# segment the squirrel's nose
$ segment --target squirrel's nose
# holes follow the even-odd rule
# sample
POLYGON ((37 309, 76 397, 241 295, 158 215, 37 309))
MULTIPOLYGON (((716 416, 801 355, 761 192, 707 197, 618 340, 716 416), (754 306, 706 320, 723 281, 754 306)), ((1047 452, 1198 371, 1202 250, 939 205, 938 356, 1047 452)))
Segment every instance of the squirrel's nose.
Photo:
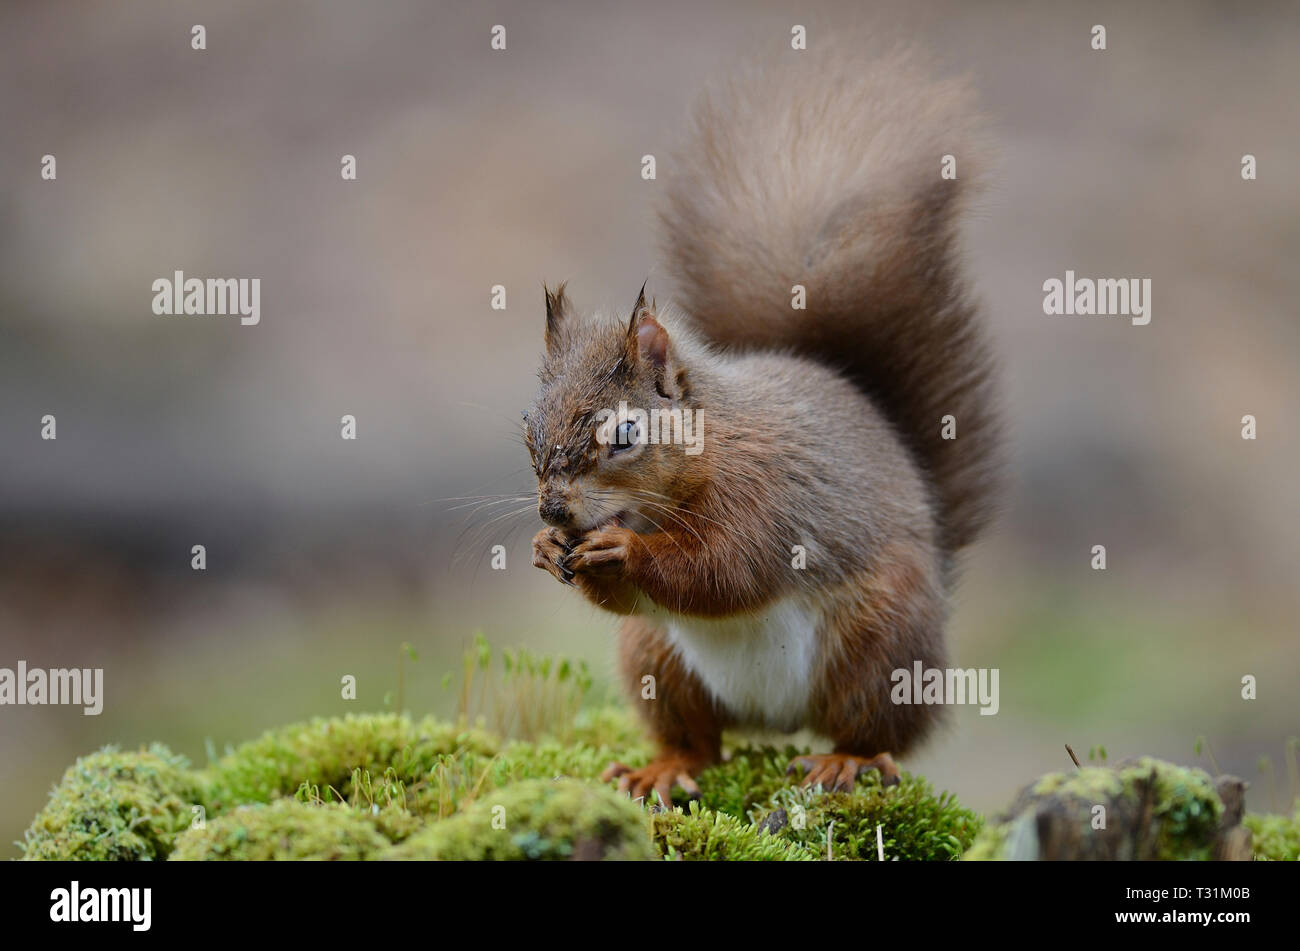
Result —
POLYGON ((538 511, 542 519, 549 524, 558 527, 565 527, 571 522, 572 517, 565 501, 561 498, 554 496, 549 496, 539 501, 538 511))

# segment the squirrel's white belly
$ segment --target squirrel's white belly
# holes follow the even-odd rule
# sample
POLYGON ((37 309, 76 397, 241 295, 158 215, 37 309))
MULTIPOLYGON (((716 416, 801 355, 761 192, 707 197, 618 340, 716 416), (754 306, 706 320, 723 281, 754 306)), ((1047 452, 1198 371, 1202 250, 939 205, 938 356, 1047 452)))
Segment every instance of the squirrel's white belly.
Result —
POLYGON ((803 725, 809 701, 821 613, 806 599, 788 598, 772 603, 756 614, 720 619, 710 619, 671 614, 661 616, 666 629, 682 660, 741 725, 761 726, 793 732, 803 725))

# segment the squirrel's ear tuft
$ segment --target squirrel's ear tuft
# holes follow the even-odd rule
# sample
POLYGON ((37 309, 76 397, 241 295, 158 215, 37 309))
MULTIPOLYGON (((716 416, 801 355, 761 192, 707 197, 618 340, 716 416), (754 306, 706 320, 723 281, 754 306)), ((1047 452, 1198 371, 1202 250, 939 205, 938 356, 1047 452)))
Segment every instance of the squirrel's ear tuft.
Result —
POLYGON ((653 312, 653 308, 647 308, 645 297, 645 290, 648 280, 643 283, 633 308, 629 328, 629 333, 634 332, 639 318, 643 312, 649 309, 653 312))
POLYGON ((566 282, 561 282, 554 291, 549 290, 543 283, 546 303, 546 322, 545 341, 547 352, 553 354, 557 351, 560 339, 560 328, 564 321, 568 318, 570 310, 570 304, 565 294, 566 282))
POLYGON ((643 284, 632 313, 628 329, 628 346, 629 356, 645 362, 661 376, 669 360, 669 335, 663 326, 658 322, 655 305, 646 303, 643 284))

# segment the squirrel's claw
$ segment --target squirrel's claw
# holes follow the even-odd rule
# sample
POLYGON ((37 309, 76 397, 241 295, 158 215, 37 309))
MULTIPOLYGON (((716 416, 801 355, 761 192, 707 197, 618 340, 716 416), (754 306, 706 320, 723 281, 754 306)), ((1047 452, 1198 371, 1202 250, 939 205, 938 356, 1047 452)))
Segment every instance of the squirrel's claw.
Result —
POLYGON ((619 570, 626 564, 634 534, 628 529, 616 525, 591 531, 571 548, 563 564, 569 570, 590 572, 601 571, 609 572, 619 570))
POLYGON ((882 785, 886 787, 898 784, 900 780, 899 769, 888 752, 872 757, 864 757, 843 753, 811 754, 794 758, 787 767, 787 775, 799 768, 807 770, 801 784, 806 786, 819 785, 830 791, 852 791, 859 775, 872 769, 877 769, 881 775, 882 785))
POLYGON ((649 802, 650 792, 657 792, 664 808, 671 808, 672 802, 671 793, 675 785, 682 788, 692 800, 701 798, 702 792, 692 776, 688 764, 680 758, 673 756, 659 757, 646 766, 635 769, 618 762, 611 763, 601 774, 601 780, 608 782, 618 777, 618 791, 626 793, 632 798, 649 802))
POLYGON ((574 586, 574 572, 566 566, 566 562, 570 548, 568 540, 557 528, 546 528, 533 537, 533 565, 547 571, 563 584, 574 586))

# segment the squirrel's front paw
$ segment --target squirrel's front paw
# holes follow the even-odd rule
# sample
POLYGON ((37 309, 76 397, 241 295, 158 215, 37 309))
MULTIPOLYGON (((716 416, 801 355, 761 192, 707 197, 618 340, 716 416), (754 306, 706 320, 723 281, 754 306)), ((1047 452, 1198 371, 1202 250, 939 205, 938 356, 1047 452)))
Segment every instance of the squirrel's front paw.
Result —
POLYGON ((570 571, 576 573, 604 573, 620 571, 626 567, 636 536, 630 529, 619 525, 591 530, 573 547, 563 565, 570 571))
POLYGON ((674 755, 662 755, 645 766, 636 770, 618 762, 611 763, 601 774, 601 780, 607 782, 618 777, 618 791, 627 793, 632 799, 641 799, 648 802, 651 792, 658 792, 661 803, 667 808, 672 808, 671 792, 674 786, 679 786, 693 799, 701 798, 701 791, 691 775, 699 765, 688 758, 674 755))
POLYGON ((564 565, 570 550, 570 542, 563 532, 553 527, 541 530, 533 539, 533 565, 548 571, 558 580, 567 585, 573 585, 574 572, 564 565))

